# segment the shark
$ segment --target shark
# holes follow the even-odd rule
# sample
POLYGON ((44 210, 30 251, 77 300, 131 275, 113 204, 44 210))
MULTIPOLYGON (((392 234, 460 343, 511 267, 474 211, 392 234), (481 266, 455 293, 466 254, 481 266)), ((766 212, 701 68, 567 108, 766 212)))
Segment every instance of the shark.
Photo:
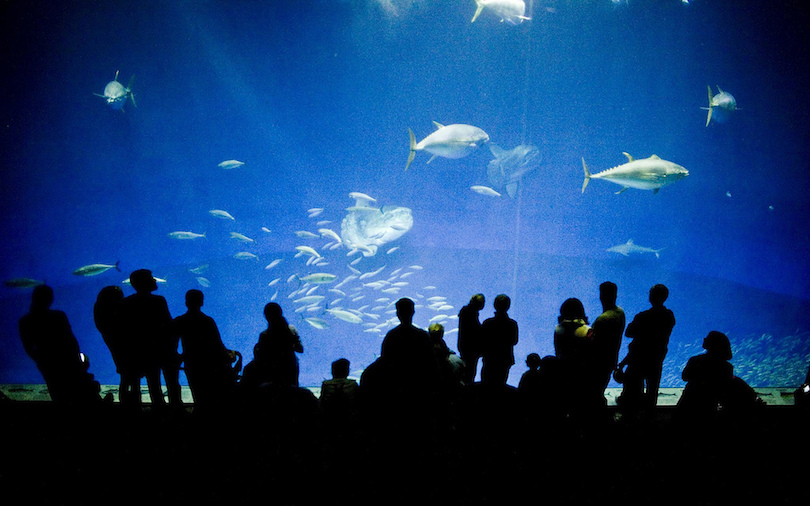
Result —
POLYGON ((510 150, 505 149, 494 143, 488 143, 490 150, 495 158, 488 163, 487 173, 490 183, 497 188, 505 187, 510 198, 514 198, 517 193, 518 186, 523 176, 528 172, 538 167, 540 160, 539 150, 536 146, 521 144, 510 150))
POLYGON ((475 22, 485 7, 500 17, 500 21, 508 23, 512 25, 517 25, 521 23, 525 20, 530 20, 531 18, 525 16, 526 7, 524 0, 476 0, 477 8, 473 17, 471 23, 475 22))
POLYGON ((662 188, 688 176, 688 171, 683 167, 670 161, 664 160, 654 154, 648 158, 635 160, 628 152, 622 153, 628 158, 628 162, 595 174, 591 174, 583 157, 582 162, 585 176, 582 188, 583 194, 591 178, 592 179, 603 179, 621 185, 622 189, 615 193, 621 193, 630 188, 646 190, 651 190, 656 193, 662 188))
POLYGON ((664 248, 657 249, 636 245, 631 238, 626 243, 610 247, 606 251, 618 253, 625 256, 630 256, 630 254, 653 253, 656 258, 660 258, 659 254, 664 248))
POLYGON ((109 106, 115 110, 122 110, 128 99, 132 101, 134 107, 136 105, 134 95, 131 90, 134 78, 134 74, 131 78, 126 89, 117 79, 120 71, 116 71, 114 80, 108 83, 105 87, 103 94, 94 93, 94 95, 104 98, 109 106))
POLYGON ((708 95, 709 107, 702 107, 703 110, 708 110, 706 125, 707 128, 713 118, 717 123, 723 123, 727 121, 731 113, 738 110, 736 100, 733 95, 724 91, 717 85, 718 94, 712 95, 711 87, 707 85, 708 95))
POLYGON ((466 156, 479 146, 489 141, 489 135, 483 130, 472 125, 460 124, 443 125, 434 121, 435 131, 417 143, 413 131, 409 128, 410 149, 405 171, 409 168, 417 151, 427 151, 433 155, 427 163, 431 162, 437 156, 453 159, 461 158, 466 156))

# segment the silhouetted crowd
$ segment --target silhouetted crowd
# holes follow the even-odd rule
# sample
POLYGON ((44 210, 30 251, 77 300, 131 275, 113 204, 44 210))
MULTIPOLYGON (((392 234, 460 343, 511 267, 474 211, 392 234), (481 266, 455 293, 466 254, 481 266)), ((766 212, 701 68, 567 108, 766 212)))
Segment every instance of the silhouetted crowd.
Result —
MULTIPOLYGON (((95 323, 111 353, 121 380, 119 392, 121 427, 112 430, 125 453, 110 457, 128 472, 155 453, 168 473, 173 457, 183 460, 185 480, 227 480, 226 486, 251 490, 238 503, 256 503, 266 483, 272 483, 278 504, 308 504, 315 498, 343 504, 372 503, 454 502, 460 504, 520 501, 520 492, 505 486, 517 476, 529 481, 539 479, 553 488, 545 497, 564 503, 599 502, 601 486, 620 499, 615 481, 636 483, 623 469, 654 480, 644 468, 647 446, 660 444, 655 412, 662 367, 676 317, 664 304, 669 294, 665 285, 654 285, 649 292, 650 307, 626 324, 624 311, 617 305, 617 285, 608 281, 599 286, 603 311, 591 325, 581 302, 573 297, 564 301, 553 333, 554 355, 529 354, 518 387, 506 384, 519 336, 518 325, 509 315, 510 298, 502 294, 493 299, 494 315, 480 322, 485 296, 477 293, 459 312, 458 355, 446 345, 442 324, 432 323, 427 331, 414 326, 415 302, 405 297, 395 303, 400 324, 385 334, 378 358, 364 369, 359 382, 349 378, 350 362, 342 357, 332 363, 332 378, 323 382, 319 398, 298 383, 301 341, 276 302, 264 306, 267 329, 260 333, 251 361, 243 367, 240 353, 225 348, 214 320, 202 312, 204 297, 199 289, 186 292, 187 313, 173 319, 150 271, 141 269, 129 277, 135 293, 125 298, 120 287, 107 287, 100 291, 94 310, 95 323), (608 409, 604 393, 611 377, 624 386, 615 410, 608 409), (178 377, 182 366, 193 397, 193 411, 183 404, 178 377), (146 378, 152 404, 142 409, 140 379, 146 378), (311 479, 328 487, 324 493, 307 492, 311 479), (626 355, 620 359, 622 336, 631 338, 626 355), (596 477, 612 457, 617 468, 596 477), (356 487, 362 483, 371 488, 368 496, 356 487), (168 392, 164 399, 161 376, 168 392), (479 359, 481 380, 476 382, 479 359)), ((689 442, 689 455, 669 455, 679 465, 701 456, 702 446, 733 426, 735 435, 754 429, 764 410, 754 390, 734 374, 731 345, 726 335, 712 330, 703 341, 705 353, 691 357, 682 372, 686 385, 672 419, 688 434, 679 442, 689 442)), ((51 309, 54 291, 45 285, 34 288, 30 312, 19 321, 23 347, 40 369, 54 404, 85 413, 109 409, 112 398, 103 399, 63 312, 51 309)), ((207 481, 197 499, 229 500, 228 494, 207 481)), ((185 497, 180 483, 172 483, 167 493, 185 497)), ((652 491, 642 488, 636 497, 646 504, 652 491)), ((654 472, 674 470, 669 463, 658 463, 654 472)))
MULTIPOLYGON (((268 325, 253 349, 254 357, 242 370, 241 354, 225 348, 214 320, 202 312, 204 297, 200 290, 189 290, 186 295, 187 313, 172 319, 165 298, 154 293, 158 285, 149 270, 139 269, 129 277, 135 293, 126 298, 119 286, 108 286, 100 291, 94 309, 95 323, 109 349, 120 377, 119 403, 136 411, 141 408, 140 379, 146 378, 152 409, 184 409, 178 372, 184 368, 197 412, 217 411, 267 396, 267 392, 300 388, 298 354, 304 351, 296 329, 287 322, 278 303, 267 303, 263 312, 268 325), (168 391, 164 397, 161 375, 168 391)), ((638 415, 655 407, 670 335, 676 322, 672 311, 665 307, 669 289, 659 283, 649 290, 650 309, 638 313, 628 325, 622 308, 617 305, 617 285, 607 281, 599 286, 603 311, 590 326, 582 302, 573 297, 563 301, 553 337, 555 354, 543 358, 531 353, 516 392, 534 416, 543 411, 545 419, 590 422, 607 417, 605 390, 612 377, 624 387, 617 401, 623 412, 638 415), (626 356, 619 360, 623 335, 631 339, 626 356)), ((474 387, 480 359, 482 388, 505 390, 519 336, 518 323, 509 317, 510 298, 502 293, 493 300, 494 316, 481 322, 479 315, 485 304, 485 295, 478 293, 459 311, 458 355, 445 344, 443 325, 434 322, 426 332, 412 324, 416 305, 406 297, 395 303, 400 324, 385 335, 378 359, 364 370, 359 384, 347 378, 348 361, 341 358, 333 369, 334 378, 322 386, 321 406, 328 410, 354 411, 360 403, 382 409, 401 407, 427 415, 442 411, 438 406, 452 406, 464 387, 474 387)), ((54 291, 45 285, 34 288, 30 313, 19 320, 22 344, 41 372, 54 402, 79 404, 98 401, 99 385, 94 381, 64 313, 50 309, 54 291)), ((731 345, 726 335, 712 330, 703 342, 706 353, 691 358, 682 373, 687 385, 678 405, 685 417, 712 417, 725 408, 726 412, 753 409, 759 404, 755 392, 733 373, 731 345)))

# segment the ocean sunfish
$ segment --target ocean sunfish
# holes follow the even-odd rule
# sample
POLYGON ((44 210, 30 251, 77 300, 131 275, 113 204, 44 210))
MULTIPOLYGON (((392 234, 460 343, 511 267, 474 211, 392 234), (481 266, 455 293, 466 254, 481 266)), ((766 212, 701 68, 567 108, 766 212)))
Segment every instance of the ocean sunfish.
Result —
POLYGON ((540 152, 536 146, 521 144, 510 150, 506 150, 494 143, 489 143, 489 148, 495 158, 488 163, 487 172, 489 182, 496 188, 505 188, 510 198, 515 198, 519 183, 526 173, 537 168, 540 162, 540 152))

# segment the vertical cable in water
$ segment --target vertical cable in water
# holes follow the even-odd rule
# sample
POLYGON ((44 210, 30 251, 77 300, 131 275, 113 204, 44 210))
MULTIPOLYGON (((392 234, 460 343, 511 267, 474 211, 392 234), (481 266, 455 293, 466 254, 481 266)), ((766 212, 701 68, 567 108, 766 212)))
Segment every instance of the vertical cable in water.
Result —
MULTIPOLYGON (((525 145, 527 141, 528 123, 527 117, 529 94, 529 67, 531 59, 531 26, 526 29, 526 51, 523 93, 523 108, 521 121, 522 129, 522 139, 521 144, 525 145)), ((515 236, 513 250, 513 271, 511 291, 511 295, 514 299, 517 295, 518 266, 520 247, 520 227, 522 192, 523 185, 521 180, 518 185, 515 224, 515 236)), ((533 0, 528 0, 526 15, 529 19, 533 17, 533 0)))

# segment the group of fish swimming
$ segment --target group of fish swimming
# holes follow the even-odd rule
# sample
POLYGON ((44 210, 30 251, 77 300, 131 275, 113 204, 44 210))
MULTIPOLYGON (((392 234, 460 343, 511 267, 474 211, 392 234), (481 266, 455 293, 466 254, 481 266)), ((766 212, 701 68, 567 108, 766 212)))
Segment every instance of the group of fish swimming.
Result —
MULTIPOLYGON (((417 143, 413 131, 409 128, 409 153, 405 169, 410 167, 418 151, 425 151, 432 155, 427 164, 437 157, 456 159, 465 157, 486 143, 495 158, 488 163, 487 174, 491 186, 475 185, 469 188, 479 194, 494 197, 502 196, 497 190, 503 188, 511 198, 515 198, 522 176, 539 166, 540 160, 538 147, 521 144, 509 151, 490 141, 489 135, 482 128, 465 124, 444 125, 434 121, 436 130, 417 143)), ((410 209, 402 207, 377 208, 372 205, 375 200, 359 192, 350 195, 356 200, 356 205, 346 209, 348 213, 343 220, 340 235, 331 230, 321 232, 333 240, 333 245, 346 246, 353 252, 361 252, 363 256, 374 256, 379 246, 397 239, 410 229, 413 222, 410 209)), ((624 152, 627 162, 598 173, 591 173, 583 157, 584 179, 581 190, 583 194, 591 179, 600 179, 621 185, 620 193, 632 188, 657 192, 663 187, 674 183, 688 176, 688 171, 682 166, 654 155, 643 159, 635 159, 628 153, 624 152)), ((499 17, 501 22, 516 25, 528 20, 524 0, 476 0, 477 7, 471 22, 475 22, 485 9, 499 17)), ((713 121, 723 124, 738 109, 736 99, 717 85, 717 95, 707 85, 708 101, 706 127, 713 121)), ((133 76, 126 87, 118 81, 117 70, 114 79, 106 85, 101 96, 113 110, 122 110, 130 100, 135 107, 135 97, 132 90, 133 76)), ((627 256, 633 253, 653 253, 657 258, 661 250, 636 245, 632 239, 607 250, 627 256)), ((77 269, 72 273, 79 276, 93 276, 114 268, 120 270, 116 264, 90 264, 77 269)), ((30 278, 17 278, 4 282, 7 287, 31 287, 43 282, 30 278)), ((169 237, 182 240, 204 238, 205 234, 184 231, 170 232, 169 237)), ((235 169, 245 164, 237 160, 225 160, 218 165, 223 169, 235 169)), ((210 210, 211 215, 222 219, 234 219, 226 210, 210 210)), ((244 242, 254 241, 238 232, 232 232, 231 238, 244 242)), ((257 257, 249 252, 239 252, 237 259, 252 259, 257 257)), ((301 249, 297 254, 306 254, 313 258, 319 258, 318 252, 301 249)), ((208 281, 204 278, 198 280, 202 285, 208 281)))
MULTIPOLYGON (((285 296, 302 322, 317 330, 330 329, 339 321, 364 327, 363 333, 380 334, 399 324, 395 314, 395 301, 404 296, 412 297, 418 308, 429 308, 428 323, 440 323, 450 328, 457 319, 455 308, 447 302, 447 297, 434 294, 437 288, 420 282, 423 266, 413 265, 389 269, 387 260, 394 260, 398 246, 385 247, 386 263, 380 266, 375 257, 382 246, 399 238, 410 229, 413 223, 410 209, 401 207, 377 207, 375 198, 360 192, 349 193, 355 204, 346 208, 338 234, 333 227, 334 222, 323 215, 325 208, 311 208, 307 210, 308 226, 293 233, 300 244, 287 254, 279 255, 264 266, 265 275, 257 275, 272 293, 268 300, 276 301, 285 296)), ((207 274, 209 264, 188 268, 202 287, 212 286, 207 274)), ((169 238, 181 241, 205 239, 206 235, 185 231, 168 233, 169 238)), ((225 210, 215 209, 208 212, 214 218, 236 222, 235 218, 225 210)), ((260 257, 245 250, 232 255, 237 260, 259 261, 260 257)), ((237 232, 231 232, 230 237, 242 243, 255 243, 253 239, 237 232)), ((224 169, 244 165, 236 160, 228 160, 218 165, 224 169)), ((451 334, 457 331, 457 326, 445 332, 451 334)), ((267 234, 273 233, 269 228, 262 227, 267 234)))

